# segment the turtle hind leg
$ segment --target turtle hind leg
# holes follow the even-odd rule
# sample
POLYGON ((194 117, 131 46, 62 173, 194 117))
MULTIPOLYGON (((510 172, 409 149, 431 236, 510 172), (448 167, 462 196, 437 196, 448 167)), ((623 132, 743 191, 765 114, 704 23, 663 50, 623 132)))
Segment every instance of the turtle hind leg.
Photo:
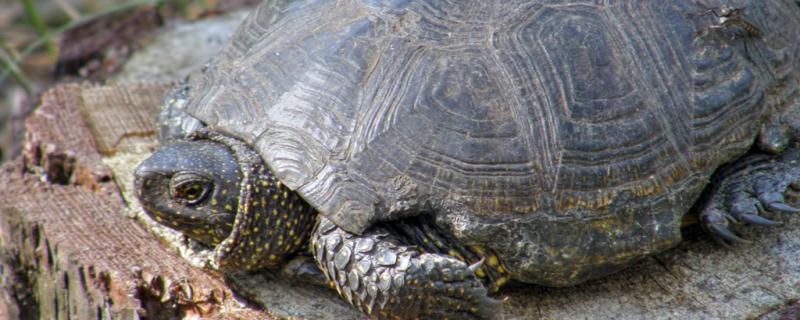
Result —
POLYGON ((339 228, 321 216, 317 228, 312 238, 314 256, 324 273, 344 299, 374 319, 491 319, 499 316, 499 301, 490 298, 482 282, 475 274, 482 262, 470 265, 448 255, 424 252, 419 247, 405 244, 380 228, 369 230, 362 235, 351 234, 339 228))
POLYGON ((743 223, 764 226, 772 226, 781 224, 761 216, 763 212, 800 214, 800 209, 793 207, 785 202, 784 194, 787 190, 800 188, 800 150, 795 145, 781 155, 751 154, 731 166, 720 171, 715 177, 716 185, 700 214, 700 221, 704 228, 711 233, 714 239, 724 244, 731 242, 747 242, 729 228, 731 223, 743 223))

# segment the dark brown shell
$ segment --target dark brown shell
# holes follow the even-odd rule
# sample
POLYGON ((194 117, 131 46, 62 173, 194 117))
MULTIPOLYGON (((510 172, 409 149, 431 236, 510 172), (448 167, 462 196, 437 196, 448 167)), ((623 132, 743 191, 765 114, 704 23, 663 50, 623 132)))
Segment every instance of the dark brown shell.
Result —
POLYGON ((696 200, 715 168, 745 153, 756 136, 767 111, 784 107, 771 89, 797 76, 799 19, 794 1, 739 1, 728 5, 745 6, 748 21, 763 28, 765 41, 730 36, 726 30, 698 39, 697 33, 713 22, 694 1, 613 1, 608 4, 580 1, 421 1, 266 1, 247 19, 225 52, 215 59, 203 76, 193 78, 188 111, 212 127, 240 137, 255 146, 275 174, 341 227, 357 234, 376 221, 388 220, 428 210, 436 212, 438 222, 465 242, 493 248, 521 280, 558 285, 571 283, 610 271, 640 256, 672 246, 678 241, 681 219, 696 200), (741 45, 750 40, 749 59, 741 45))

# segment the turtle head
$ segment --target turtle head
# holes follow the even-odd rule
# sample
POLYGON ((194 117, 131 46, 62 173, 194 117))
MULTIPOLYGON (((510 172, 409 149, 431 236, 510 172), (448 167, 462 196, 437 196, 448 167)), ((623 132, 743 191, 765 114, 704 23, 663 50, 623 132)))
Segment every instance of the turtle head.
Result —
POLYGON ((179 141, 163 147, 139 165, 135 172, 135 191, 145 211, 154 219, 160 223, 175 229, 200 242, 210 246, 216 246, 230 234, 236 214, 241 174, 239 167, 230 149, 221 144, 206 140, 179 141))
POLYGON ((316 218, 316 211, 297 194, 282 184, 269 170, 258 153, 242 141, 207 129, 201 129, 191 134, 188 139, 166 145, 140 164, 135 173, 135 191, 146 212, 160 223, 177 230, 198 241, 214 247, 216 263, 223 269, 247 270, 258 269, 277 265, 290 255, 299 250, 307 243, 316 218))

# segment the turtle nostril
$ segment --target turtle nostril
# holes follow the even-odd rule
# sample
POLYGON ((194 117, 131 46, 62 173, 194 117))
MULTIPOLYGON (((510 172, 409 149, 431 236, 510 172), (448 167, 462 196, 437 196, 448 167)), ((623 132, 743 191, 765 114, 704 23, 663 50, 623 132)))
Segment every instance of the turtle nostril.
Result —
POLYGON ((152 184, 155 177, 161 175, 156 172, 140 166, 140 167, 135 170, 133 180, 133 189, 136 196, 140 198, 145 193, 145 189, 152 187, 152 184))

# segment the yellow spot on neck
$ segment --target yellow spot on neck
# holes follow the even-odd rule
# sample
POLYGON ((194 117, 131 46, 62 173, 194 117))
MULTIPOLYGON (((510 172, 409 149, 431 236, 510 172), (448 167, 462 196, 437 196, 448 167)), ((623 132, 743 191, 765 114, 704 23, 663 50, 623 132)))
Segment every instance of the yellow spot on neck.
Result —
POLYGON ((502 286, 507 283, 508 279, 508 277, 500 277, 495 281, 495 285, 498 290, 502 286))
POLYGON ((488 257, 486 261, 487 265, 488 265, 492 267, 496 267, 499 265, 499 261, 497 257, 494 255, 492 255, 488 257))

